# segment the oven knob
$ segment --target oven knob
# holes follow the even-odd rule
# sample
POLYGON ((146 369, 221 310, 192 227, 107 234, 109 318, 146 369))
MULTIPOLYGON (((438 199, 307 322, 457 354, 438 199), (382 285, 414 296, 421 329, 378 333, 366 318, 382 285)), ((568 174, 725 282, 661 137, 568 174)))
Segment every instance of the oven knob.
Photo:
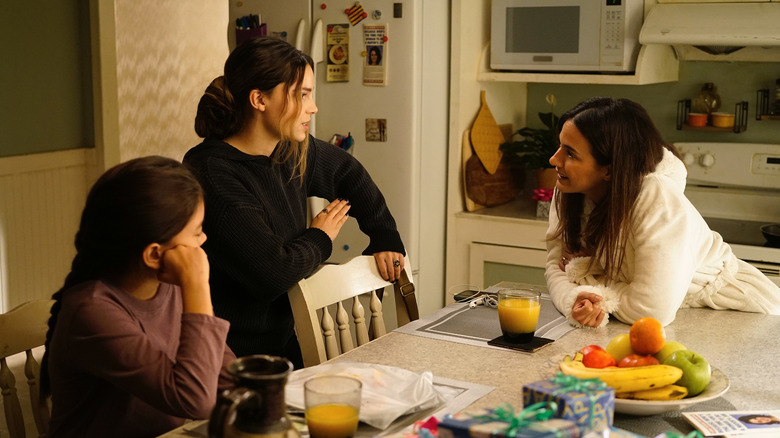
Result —
POLYGON ((682 154, 682 158, 684 163, 687 167, 689 167, 693 165, 695 161, 695 156, 691 153, 687 152, 682 154))
POLYGON ((712 167, 715 163, 715 157, 711 154, 707 153, 702 155, 699 160, 700 165, 706 168, 708 168, 712 167))

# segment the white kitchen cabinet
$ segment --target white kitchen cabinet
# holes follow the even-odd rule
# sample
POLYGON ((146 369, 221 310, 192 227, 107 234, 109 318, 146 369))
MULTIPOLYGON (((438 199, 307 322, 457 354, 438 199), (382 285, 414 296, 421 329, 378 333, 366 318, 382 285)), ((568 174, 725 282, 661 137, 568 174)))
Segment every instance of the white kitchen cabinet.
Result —
POLYGON ((489 286, 503 280, 524 282, 534 284, 544 284, 543 272, 546 255, 546 246, 544 238, 548 223, 546 219, 535 218, 535 201, 528 199, 518 199, 510 203, 473 212, 457 212, 448 224, 447 273, 447 289, 456 285, 469 284, 481 287, 489 286))
MULTIPOLYGON (((536 203, 526 193, 511 204, 469 212, 465 211, 462 180, 462 141, 464 132, 471 127, 480 106, 480 92, 485 90, 487 101, 497 122, 517 127, 526 125, 527 82, 636 85, 676 81, 678 76, 678 63, 670 47, 663 45, 646 46, 641 49, 636 74, 559 74, 500 72, 490 70, 488 61, 490 32, 490 0, 452 0, 451 58, 447 200, 446 257, 446 290, 456 285, 471 284, 483 286, 496 275, 506 275, 507 279, 526 278, 536 283, 540 281, 544 265, 545 249, 544 236, 548 221, 535 218, 536 203)), ((645 0, 645 13, 656 4, 656 0, 645 0)))
POLYGON ((538 248, 528 248, 471 242, 469 256, 469 284, 476 285, 480 287, 488 287, 503 281, 509 281, 540 285, 545 285, 544 269, 546 258, 546 251, 538 248))

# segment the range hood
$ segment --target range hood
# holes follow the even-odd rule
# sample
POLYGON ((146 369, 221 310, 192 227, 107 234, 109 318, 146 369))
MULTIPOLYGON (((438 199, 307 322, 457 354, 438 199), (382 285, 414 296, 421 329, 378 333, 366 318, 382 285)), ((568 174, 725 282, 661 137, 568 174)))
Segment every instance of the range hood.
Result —
POLYGON ((776 62, 780 61, 780 2, 772 3, 694 3, 676 4, 664 3, 653 6, 645 18, 639 37, 640 44, 663 44, 672 46, 680 59, 691 60, 724 61, 745 61, 776 62))

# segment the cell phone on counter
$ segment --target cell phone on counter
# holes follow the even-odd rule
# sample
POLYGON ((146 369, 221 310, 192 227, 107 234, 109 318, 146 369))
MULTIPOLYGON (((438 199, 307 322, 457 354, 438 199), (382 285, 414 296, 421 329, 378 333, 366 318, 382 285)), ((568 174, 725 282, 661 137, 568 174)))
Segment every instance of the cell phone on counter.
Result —
POLYGON ((454 295, 455 302, 464 302, 477 297, 481 292, 480 290, 468 289, 458 293, 454 295))

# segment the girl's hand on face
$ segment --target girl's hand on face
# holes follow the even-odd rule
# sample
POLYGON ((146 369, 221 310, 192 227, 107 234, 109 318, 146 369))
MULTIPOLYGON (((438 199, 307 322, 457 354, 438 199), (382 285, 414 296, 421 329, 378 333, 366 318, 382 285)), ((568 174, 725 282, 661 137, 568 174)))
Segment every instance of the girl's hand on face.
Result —
POLYGON ((586 292, 579 293, 575 302, 572 308, 572 317, 584 326, 597 327, 600 325, 606 315, 599 303, 604 299, 597 294, 586 292))
POLYGON ((383 279, 392 282, 401 278, 401 272, 404 268, 404 264, 405 260, 403 255, 396 252, 387 251, 383 252, 378 252, 373 254, 379 271, 383 279))
POLYGON ((317 228, 322 230, 330 237, 332 241, 335 240, 342 227, 348 218, 348 212, 351 207, 347 200, 338 199, 333 201, 314 217, 311 224, 311 228, 317 228))
POLYGON ((209 263, 205 251, 200 247, 194 247, 182 245, 178 245, 165 251, 162 258, 161 267, 158 273, 158 280, 181 286, 183 313, 199 313, 213 316, 213 309, 211 301, 209 281, 209 263))
POLYGON ((160 270, 157 275, 159 280, 165 282, 181 286, 200 284, 208 284, 209 276, 209 264, 207 256, 203 248, 181 245, 165 250, 162 257, 160 270))

